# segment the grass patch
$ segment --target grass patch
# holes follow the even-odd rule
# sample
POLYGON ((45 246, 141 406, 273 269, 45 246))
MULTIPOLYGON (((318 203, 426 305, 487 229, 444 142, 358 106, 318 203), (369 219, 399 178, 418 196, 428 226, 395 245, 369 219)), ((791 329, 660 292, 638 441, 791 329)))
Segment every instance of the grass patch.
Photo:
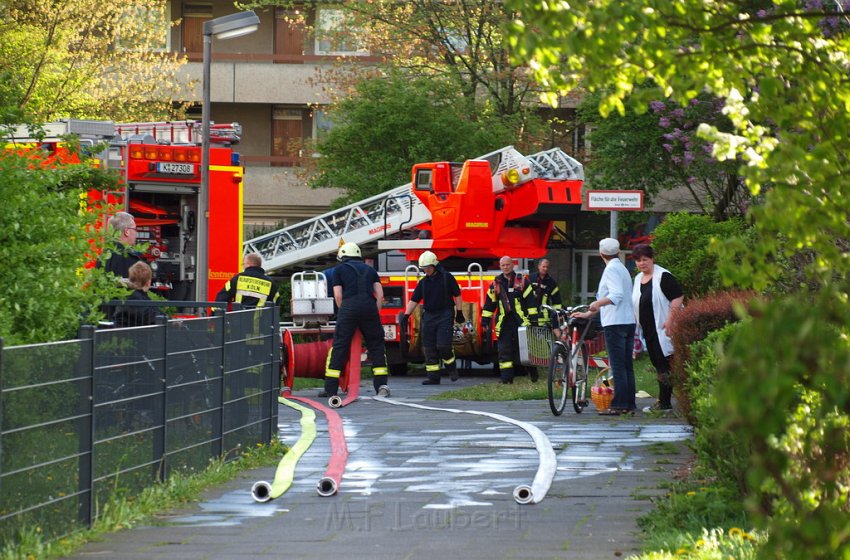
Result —
MULTIPOLYGON (((538 368, 539 380, 534 384, 525 376, 516 377, 513 384, 503 385, 496 377, 492 381, 469 387, 443 392, 430 396, 429 400, 503 401, 518 400, 548 400, 547 382, 548 374, 548 369, 538 368)), ((646 354, 642 354, 634 363, 637 391, 643 390, 653 395, 657 395, 658 388, 655 370, 646 354)), ((592 368, 588 373, 588 381, 592 384, 596 377, 598 371, 592 368)))
POLYGON ((87 542, 97 540, 101 535, 123 529, 130 528, 146 521, 159 512, 196 501, 202 491, 233 479, 242 471, 277 464, 289 448, 275 440, 271 443, 244 450, 238 458, 227 463, 220 459, 211 460, 209 465, 203 472, 188 474, 174 473, 166 482, 147 488, 137 495, 128 497, 119 497, 122 492, 117 492, 110 500, 99 506, 96 520, 91 529, 83 530, 55 540, 45 539, 40 526, 23 528, 14 542, 4 542, 0 548, 0 560, 23 560, 46 559, 66 556, 87 542))
POLYGON ((304 378, 299 377, 295 377, 293 381, 293 390, 297 391, 298 390, 317 388, 324 388, 324 379, 304 378))
POLYGON ((766 535, 743 529, 750 526, 749 519, 735 491, 717 483, 709 484, 701 480, 689 480, 674 483, 669 494, 657 500, 653 510, 637 520, 644 533, 643 547, 646 552, 637 558, 641 560, 663 560, 669 558, 681 558, 684 554, 689 558, 705 560, 719 558, 751 559, 756 557, 758 546, 766 540, 766 535))
POLYGON ((669 442, 655 442, 647 446, 649 452, 655 455, 675 455, 679 453, 679 448, 676 444, 669 442))
POLYGON ((535 400, 548 399, 546 382, 542 379, 533 384, 527 377, 516 377, 513 384, 502 384, 497 380, 459 389, 447 391, 430 396, 428 400, 453 400, 486 401, 535 400))
POLYGON ((657 375, 655 369, 652 364, 647 353, 642 353, 638 358, 634 360, 634 367, 636 386, 637 391, 644 391, 655 397, 658 397, 658 388, 657 375))

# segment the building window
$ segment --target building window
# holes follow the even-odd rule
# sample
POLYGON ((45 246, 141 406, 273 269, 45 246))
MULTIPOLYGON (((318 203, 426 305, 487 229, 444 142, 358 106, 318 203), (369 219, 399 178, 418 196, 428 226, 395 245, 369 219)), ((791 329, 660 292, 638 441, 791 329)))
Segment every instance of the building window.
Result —
POLYGON ((320 157, 320 154, 318 150, 321 143, 327 136, 328 132, 334 127, 333 123, 328 114, 323 110, 315 107, 312 112, 312 144, 313 148, 312 157, 320 157))
POLYGON ((204 23, 212 18, 212 4, 206 3, 193 2, 183 4, 182 45, 184 52, 193 53, 203 53, 203 27, 204 23))
POLYGON ((271 155, 272 159, 271 165, 289 167, 297 165, 303 141, 304 119, 304 110, 297 108, 290 108, 277 106, 273 108, 272 137, 271 155))
POLYGON ((365 31, 352 25, 346 21, 348 17, 343 10, 331 8, 319 8, 316 18, 315 35, 315 54, 323 55, 366 56, 370 54, 365 41, 365 31))
POLYGON ((317 144, 323 141, 327 134, 333 127, 333 123, 332 121, 326 112, 320 109, 315 109, 313 113, 314 115, 314 124, 313 137, 317 144))
POLYGON ((300 57, 304 55, 305 33, 305 17, 300 9, 286 9, 278 8, 276 12, 275 23, 275 38, 274 42, 275 54, 289 56, 300 57))

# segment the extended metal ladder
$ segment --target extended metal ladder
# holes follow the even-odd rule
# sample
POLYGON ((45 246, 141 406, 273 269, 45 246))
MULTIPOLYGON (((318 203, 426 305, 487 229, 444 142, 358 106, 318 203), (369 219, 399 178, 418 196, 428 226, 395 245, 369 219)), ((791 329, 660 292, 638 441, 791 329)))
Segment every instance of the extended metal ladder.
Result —
MULTIPOLYGON (((245 253, 258 252, 263 258, 266 271, 280 270, 302 262, 335 254, 342 240, 360 245, 374 243, 385 237, 430 221, 431 215, 427 207, 412 193, 411 184, 407 183, 386 192, 247 241, 243 245, 245 253)), ((507 162, 528 161, 532 169, 531 176, 557 180, 584 180, 582 164, 557 148, 540 152, 530 156, 524 156, 509 146, 477 158, 490 161, 493 169, 494 187, 501 185, 499 177, 507 162)))
MULTIPOLYGON (((155 142, 166 142, 170 144, 201 144, 202 122, 186 120, 183 121, 141 122, 135 123, 116 123, 115 128, 118 135, 125 139, 129 136, 151 136, 155 142)), ((237 121, 232 123, 210 124, 210 143, 238 144, 242 132, 242 127, 237 121)))
MULTIPOLYGON (((0 131, 0 138, 15 141, 30 141, 40 137, 44 139, 53 139, 68 135, 76 135, 82 141, 127 140, 129 136, 152 137, 154 142, 166 142, 170 144, 201 144, 201 135, 202 123, 194 120, 151 122, 117 123, 110 121, 104 121, 73 119, 64 119, 54 122, 31 128, 23 125, 7 130, 0 131)), ((243 127, 237 122, 232 123, 210 124, 210 142, 235 144, 239 142, 243 127)))

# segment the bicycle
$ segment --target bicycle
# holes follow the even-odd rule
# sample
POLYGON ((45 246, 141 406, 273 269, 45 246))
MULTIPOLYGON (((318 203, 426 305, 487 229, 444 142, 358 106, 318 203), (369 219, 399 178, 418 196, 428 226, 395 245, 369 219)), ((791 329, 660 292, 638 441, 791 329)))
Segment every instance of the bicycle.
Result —
POLYGON ((570 317, 573 313, 586 311, 589 306, 583 305, 559 309, 544 305, 540 306, 557 316, 561 335, 553 342, 550 356, 547 386, 550 409, 555 416, 560 416, 564 410, 570 389, 572 389, 572 401, 575 412, 580 413, 587 407, 589 393, 588 368, 591 361, 585 339, 594 321, 570 317))

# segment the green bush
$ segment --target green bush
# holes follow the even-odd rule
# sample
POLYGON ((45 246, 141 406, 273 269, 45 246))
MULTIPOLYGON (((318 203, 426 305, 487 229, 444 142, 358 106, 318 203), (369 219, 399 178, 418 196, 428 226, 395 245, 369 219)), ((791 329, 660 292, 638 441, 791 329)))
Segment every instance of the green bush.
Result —
POLYGON ((85 266, 92 254, 87 229, 93 227, 96 214, 82 210, 86 190, 91 187, 106 188, 110 183, 107 173, 95 169, 87 163, 55 167, 42 165, 30 155, 7 152, 0 154, 0 249, 0 285, 2 289, 0 300, 0 335, 6 345, 43 342, 74 337, 80 323, 97 319, 97 306, 115 290, 113 281, 85 266))
POLYGON ((707 477, 719 479, 738 494, 730 498, 738 504, 747 493, 747 474, 750 463, 750 454, 743 439, 737 432, 721 429, 721 418, 716 397, 716 386, 717 370, 723 355, 723 348, 741 327, 743 323, 730 323, 720 329, 711 332, 706 338, 691 345, 690 350, 690 358, 686 366, 687 378, 683 388, 685 393, 689 395, 691 406, 690 412, 695 428, 693 447, 700 468, 707 477))
POLYGON ((744 234, 746 227, 743 219, 733 219, 722 222, 713 222, 709 216, 683 213, 669 214, 665 219, 652 233, 652 245, 656 252, 656 262, 672 272, 680 282, 687 298, 709 293, 722 287, 717 265, 717 257, 709 248, 712 239, 721 240, 744 234))
POLYGON ((850 394, 850 304, 842 292, 825 290, 815 295, 798 294, 752 304, 752 320, 745 322, 730 340, 719 368, 715 389, 720 423, 717 429, 736 433, 752 457, 747 474, 748 505, 770 534, 762 558, 829 559, 850 557, 850 394))

